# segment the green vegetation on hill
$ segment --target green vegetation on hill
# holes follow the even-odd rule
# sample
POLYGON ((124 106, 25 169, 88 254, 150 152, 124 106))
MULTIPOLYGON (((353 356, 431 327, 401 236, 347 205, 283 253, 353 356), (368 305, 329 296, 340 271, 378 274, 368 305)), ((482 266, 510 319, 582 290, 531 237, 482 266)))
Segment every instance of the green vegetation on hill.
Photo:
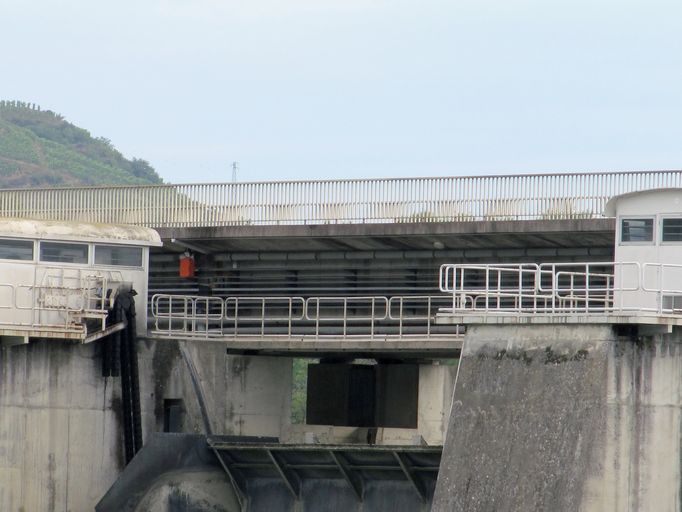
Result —
POLYGON ((128 160, 105 138, 95 138, 87 131, 68 122, 60 115, 32 104, 14 101, 0 101, 0 188, 15 188, 49 186, 106 185, 126 184, 131 185, 154 184, 162 183, 161 178, 147 161, 135 158, 128 160))

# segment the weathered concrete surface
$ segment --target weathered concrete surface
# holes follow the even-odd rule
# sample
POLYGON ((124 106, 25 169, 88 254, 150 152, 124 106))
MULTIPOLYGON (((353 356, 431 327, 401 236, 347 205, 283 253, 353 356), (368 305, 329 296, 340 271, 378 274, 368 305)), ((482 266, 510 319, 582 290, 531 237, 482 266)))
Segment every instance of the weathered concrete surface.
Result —
POLYGON ((680 509, 680 412, 682 408, 682 347, 677 334, 636 340, 617 339, 609 326, 472 326, 466 339, 455 388, 452 411, 434 501, 433 511, 514 511, 518 510, 587 511, 676 511, 680 509))
POLYGON ((120 406, 120 384, 114 385, 114 379, 101 378, 101 367, 96 345, 75 345, 51 340, 0 349, 0 510, 48 512, 92 510, 95 503, 114 481, 123 466, 122 434, 118 417, 120 406))
POLYGON ((290 423, 292 361, 288 358, 253 357, 228 355, 223 344, 218 342, 201 341, 141 340, 139 352, 139 361, 143 402, 144 432, 157 432, 163 430, 163 408, 165 399, 182 399, 185 411, 182 428, 182 432, 210 434, 205 428, 199 401, 187 365, 180 352, 179 343, 183 343, 194 364, 212 431, 224 435, 280 436, 283 428, 290 423))
POLYGON ((454 379, 457 367, 448 365, 433 364, 419 366, 418 430, 418 432, 428 445, 443 445, 449 419, 450 407, 452 400, 452 393, 454 386, 454 379))

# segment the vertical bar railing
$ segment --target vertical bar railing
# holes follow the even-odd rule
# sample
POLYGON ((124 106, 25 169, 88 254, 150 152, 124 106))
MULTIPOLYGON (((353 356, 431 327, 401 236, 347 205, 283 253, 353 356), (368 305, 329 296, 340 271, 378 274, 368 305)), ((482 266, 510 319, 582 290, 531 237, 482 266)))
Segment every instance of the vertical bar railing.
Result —
POLYGON ((461 177, 329 180, 96 187, 61 189, 0 190, 0 215, 7 217, 40 218, 135 224, 154 227, 181 227, 244 224, 298 224, 388 222, 422 222, 491 219, 562 219, 600 217, 608 198, 627 192, 659 187, 682 187, 682 171, 666 171, 461 177))

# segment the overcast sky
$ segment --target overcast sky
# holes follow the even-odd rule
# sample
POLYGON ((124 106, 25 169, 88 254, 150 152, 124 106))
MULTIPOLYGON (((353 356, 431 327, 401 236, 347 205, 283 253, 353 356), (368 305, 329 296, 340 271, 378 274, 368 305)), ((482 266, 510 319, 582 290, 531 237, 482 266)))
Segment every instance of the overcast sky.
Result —
POLYGON ((106 3, 89 0, 0 0, 0 99, 21 99, 61 113, 70 121, 108 139, 127 156, 147 159, 168 182, 229 181, 231 161, 240 162, 239 181, 289 179, 490 174, 682 168, 682 2, 678 0, 576 0, 561 2, 542 0, 423 0, 419 1, 327 0, 121 0, 106 3))

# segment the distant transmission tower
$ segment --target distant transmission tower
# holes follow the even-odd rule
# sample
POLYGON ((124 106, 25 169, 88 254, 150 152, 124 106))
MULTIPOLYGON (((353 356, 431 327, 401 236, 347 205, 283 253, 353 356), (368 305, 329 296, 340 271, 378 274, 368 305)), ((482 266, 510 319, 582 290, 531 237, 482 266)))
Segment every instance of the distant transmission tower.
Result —
POLYGON ((237 182, 237 175, 238 167, 238 163, 237 161, 233 161, 232 164, 232 181, 233 183, 237 182))

